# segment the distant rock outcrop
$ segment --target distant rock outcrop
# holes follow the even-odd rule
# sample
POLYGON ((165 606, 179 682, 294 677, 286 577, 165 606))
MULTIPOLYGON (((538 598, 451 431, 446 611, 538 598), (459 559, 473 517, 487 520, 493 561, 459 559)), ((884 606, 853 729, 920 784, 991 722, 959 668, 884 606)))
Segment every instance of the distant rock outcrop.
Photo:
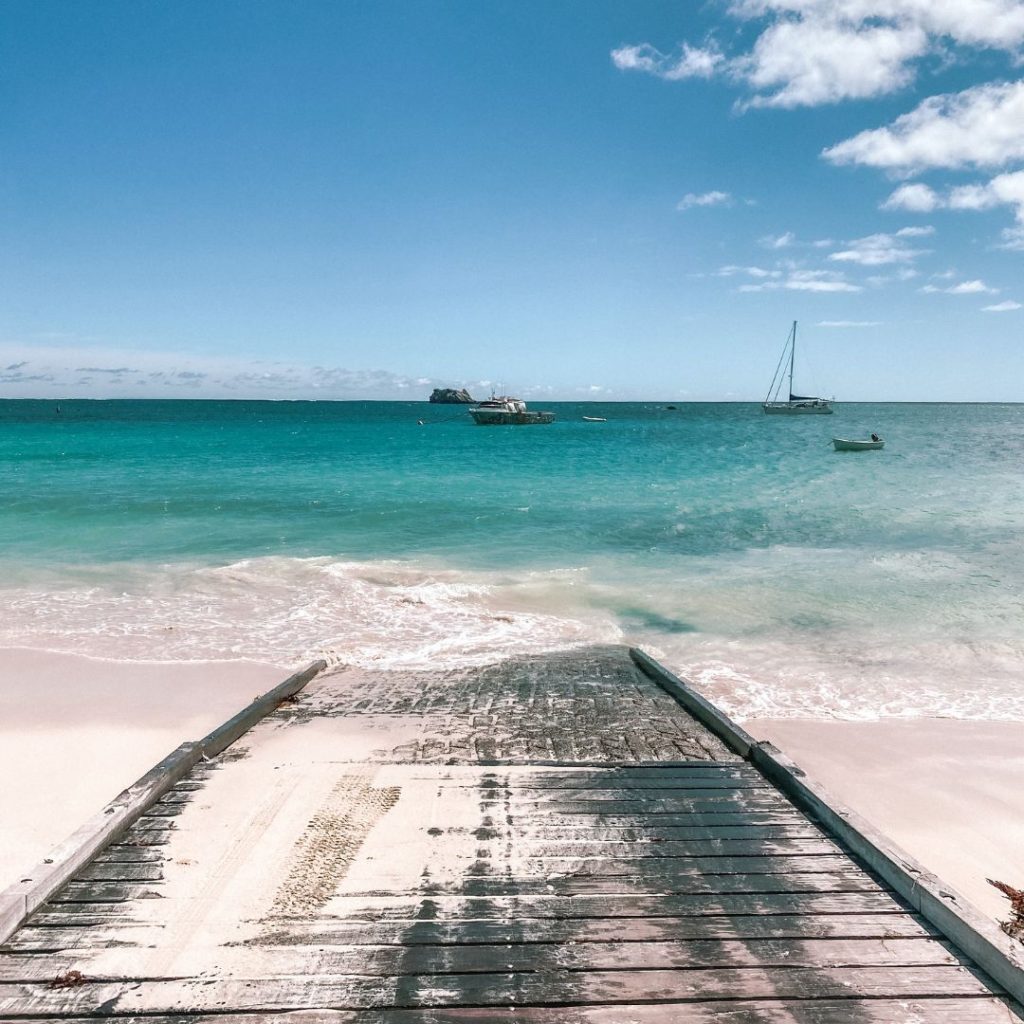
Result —
POLYGON ((466 389, 438 388, 433 390, 429 398, 429 402, 443 404, 475 404, 475 402, 466 389))

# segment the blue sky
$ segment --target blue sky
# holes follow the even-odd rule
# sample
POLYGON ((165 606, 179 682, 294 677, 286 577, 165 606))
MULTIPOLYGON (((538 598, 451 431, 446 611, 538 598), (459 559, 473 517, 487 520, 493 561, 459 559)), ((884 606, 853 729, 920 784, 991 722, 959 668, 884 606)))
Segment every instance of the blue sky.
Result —
POLYGON ((421 398, 435 385, 503 386, 536 399, 761 399, 792 320, 802 323, 797 387, 851 400, 1024 400, 1024 49, 1024 0, 709 0, 705 3, 537 2, 126 2, 7 0, 0 8, 0 396, 421 398))

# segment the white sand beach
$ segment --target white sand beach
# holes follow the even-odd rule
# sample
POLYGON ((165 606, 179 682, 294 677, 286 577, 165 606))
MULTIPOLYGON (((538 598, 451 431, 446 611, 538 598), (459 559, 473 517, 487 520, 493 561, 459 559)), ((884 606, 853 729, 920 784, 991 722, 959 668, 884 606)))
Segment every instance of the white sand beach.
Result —
POLYGON ((0 649, 0 816, 0 889, 14 881, 89 817, 184 741, 198 739, 290 674, 290 669, 261 662, 128 663, 25 649, 0 649))
POLYGON ((745 725, 756 738, 770 740, 849 807, 858 812, 984 912, 1002 920, 1008 913, 1008 901, 985 881, 990 877, 1020 888, 1024 882, 1024 723, 921 719, 858 722, 807 720, 756 720, 745 725))

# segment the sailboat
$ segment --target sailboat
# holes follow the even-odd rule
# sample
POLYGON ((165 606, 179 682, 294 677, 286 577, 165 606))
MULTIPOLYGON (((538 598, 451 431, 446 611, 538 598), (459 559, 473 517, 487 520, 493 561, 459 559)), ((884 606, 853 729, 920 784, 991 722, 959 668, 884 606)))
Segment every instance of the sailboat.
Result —
POLYGON ((762 406, 765 414, 832 414, 832 399, 797 395, 793 393, 793 372, 794 368, 797 321, 794 321, 778 364, 767 396, 762 406), (785 369, 788 353, 788 400, 780 400, 779 393, 787 378, 785 369))

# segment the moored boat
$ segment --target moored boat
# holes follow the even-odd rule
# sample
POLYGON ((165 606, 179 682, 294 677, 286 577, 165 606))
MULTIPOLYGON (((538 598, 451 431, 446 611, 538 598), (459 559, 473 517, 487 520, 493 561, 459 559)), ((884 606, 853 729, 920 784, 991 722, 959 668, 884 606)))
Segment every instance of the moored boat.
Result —
POLYGON ((884 448, 885 443, 884 439, 877 437, 867 440, 862 440, 838 438, 833 438, 832 443, 836 451, 853 451, 880 450, 884 448))
POLYGON ((588 422, 607 422, 607 418, 603 417, 582 416, 582 420, 588 422))
POLYGON ((794 321, 775 372, 768 394, 762 405, 765 414, 780 415, 821 414, 833 414, 832 400, 819 397, 797 395, 793 393, 793 379, 795 355, 797 321, 794 321), (788 399, 779 399, 779 393, 786 378, 785 369, 788 353, 788 399))
POLYGON ((482 401, 468 411, 477 425, 520 425, 549 424, 554 421, 555 413, 548 411, 530 411, 523 400, 507 396, 493 396, 489 399, 482 401))

